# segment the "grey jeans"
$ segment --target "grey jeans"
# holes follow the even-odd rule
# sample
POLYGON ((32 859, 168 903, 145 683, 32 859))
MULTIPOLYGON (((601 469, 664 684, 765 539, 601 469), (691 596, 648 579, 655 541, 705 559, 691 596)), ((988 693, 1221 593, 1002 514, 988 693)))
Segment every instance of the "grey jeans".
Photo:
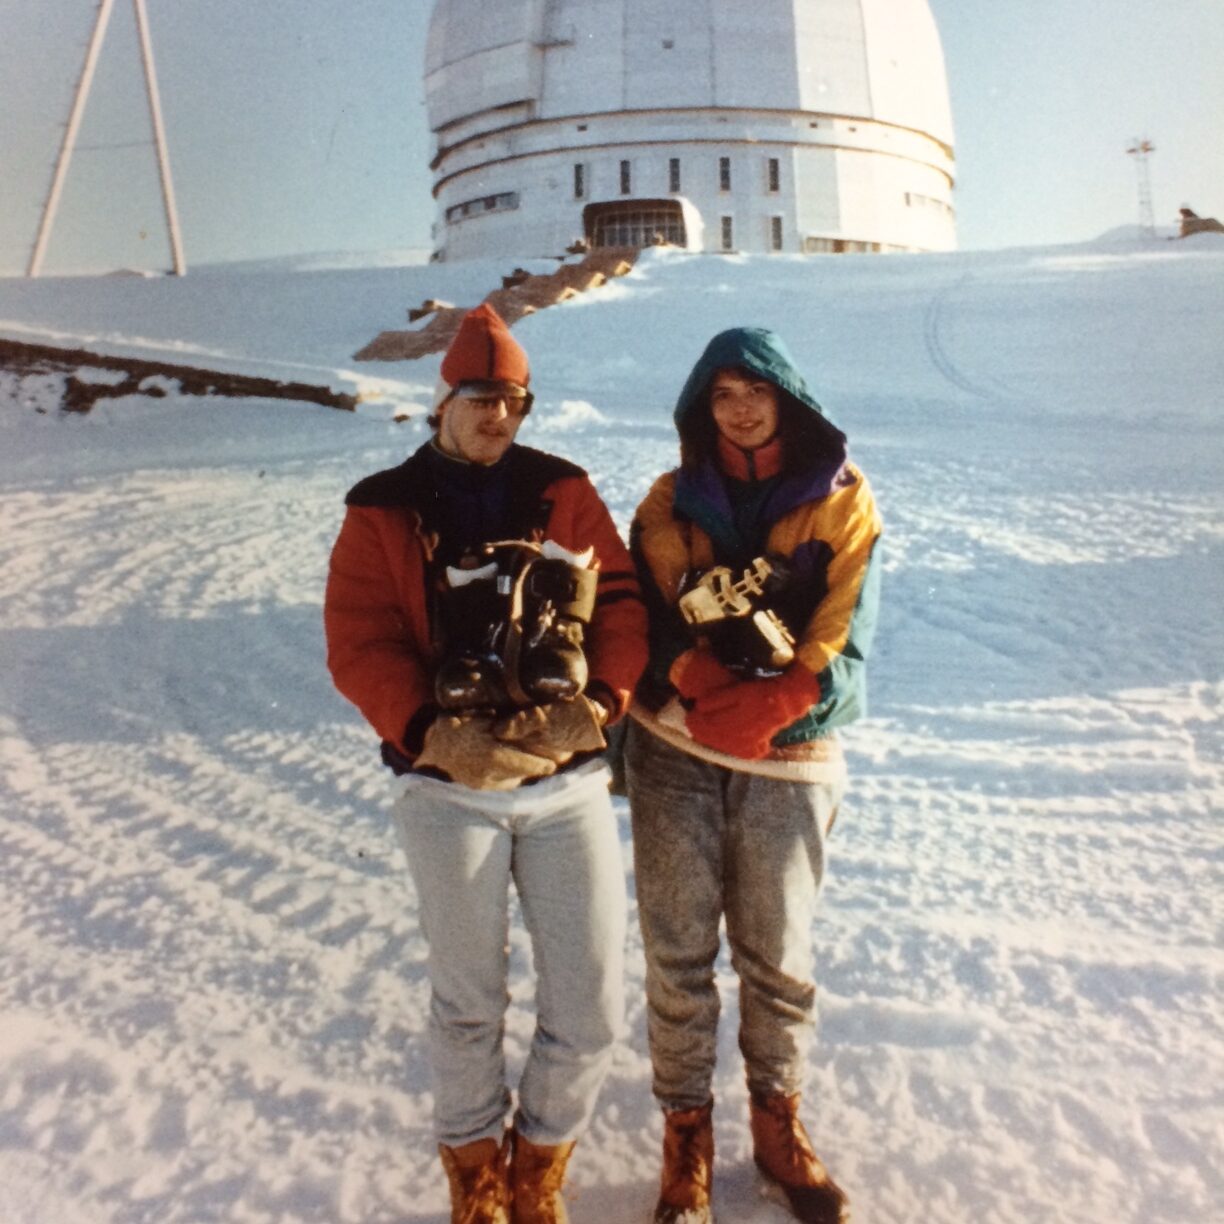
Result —
POLYGON ((666 1110, 702 1106, 711 1096, 720 1005, 714 970, 720 944, 720 921, 724 916, 732 963, 740 982, 740 1043, 751 1093, 766 1095, 801 1091, 815 1012, 815 986, 812 967, 812 925, 824 864, 824 837, 841 797, 844 781, 822 784, 768 778, 711 764, 667 744, 635 722, 627 730, 625 764, 632 818, 637 895, 647 969, 648 1031, 656 1095, 666 1110))
POLYGON ((421 928, 429 944, 431 999, 429 1029, 434 1078, 434 1115, 438 1141, 453 1146, 488 1137, 500 1139, 511 1105, 503 1047, 508 994, 508 889, 513 880, 531 942, 536 979, 536 1029, 519 1085, 515 1126, 533 1143, 552 1145, 578 1137, 589 1120, 623 1022, 623 960, 626 906, 624 865, 603 765, 511 792, 478 792, 425 778, 410 781, 392 811, 419 896, 421 928))

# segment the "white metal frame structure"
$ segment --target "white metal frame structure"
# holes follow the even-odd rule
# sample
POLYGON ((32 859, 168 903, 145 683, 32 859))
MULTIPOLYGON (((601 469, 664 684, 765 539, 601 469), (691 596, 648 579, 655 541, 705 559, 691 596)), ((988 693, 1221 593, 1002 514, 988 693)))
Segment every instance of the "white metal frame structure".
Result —
MULTIPOLYGON (((115 0, 100 0, 93 31, 76 89, 73 103, 27 270, 27 276, 37 277, 40 272, 66 178, 115 0)), ((156 149, 162 195, 175 274, 183 275, 186 269, 153 57, 152 42, 144 0, 133 0, 148 102, 156 149)))
POLYGON ((1127 154, 1134 157, 1137 174, 1139 210, 1139 226, 1141 233, 1148 237, 1155 237, 1156 228, 1151 183, 1149 158, 1157 149, 1150 139, 1136 137, 1126 150, 1127 154))

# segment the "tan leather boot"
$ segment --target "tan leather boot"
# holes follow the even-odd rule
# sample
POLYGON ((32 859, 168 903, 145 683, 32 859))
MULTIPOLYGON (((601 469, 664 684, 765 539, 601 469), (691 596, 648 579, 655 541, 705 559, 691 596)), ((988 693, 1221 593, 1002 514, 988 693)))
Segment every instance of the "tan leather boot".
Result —
POLYGON ((798 1116, 800 1097, 797 1093, 790 1096, 751 1097, 750 1116, 755 1161, 762 1174, 783 1191, 793 1215, 805 1224, 842 1224, 849 1220, 849 1205, 845 1194, 835 1183, 813 1151, 808 1135, 798 1116))
POLYGON ((553 1145, 536 1145, 514 1130, 511 1145, 510 1174, 513 1224, 568 1224, 569 1219, 561 1193, 568 1162, 575 1145, 574 1141, 553 1145))
POLYGON ((712 1224, 711 1192, 714 1149, 711 1103, 689 1110, 664 1112, 663 1164, 660 1195, 653 1218, 653 1224, 712 1224))
POLYGON ((458 1146, 439 1145, 439 1152, 449 1183, 452 1208, 450 1224, 511 1224, 507 1161, 507 1142, 500 1144, 490 1138, 458 1146))

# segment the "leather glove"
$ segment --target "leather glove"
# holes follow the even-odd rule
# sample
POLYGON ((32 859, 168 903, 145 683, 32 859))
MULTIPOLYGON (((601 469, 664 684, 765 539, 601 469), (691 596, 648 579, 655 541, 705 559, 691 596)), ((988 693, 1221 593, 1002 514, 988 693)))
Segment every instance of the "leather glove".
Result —
POLYGON ((743 759, 760 759, 768 755, 774 735, 803 715, 819 701, 821 693, 817 678, 797 661, 776 677, 740 681, 707 691, 686 715, 686 726, 696 741, 714 749, 743 759))
POLYGON ((498 720, 493 727, 493 735, 504 743, 551 761, 557 766, 567 763, 576 753, 601 750, 607 744, 600 728, 607 717, 599 706, 582 695, 574 698, 559 700, 545 704, 526 707, 498 720))
POLYGON ((558 765, 555 759, 534 752, 523 744, 503 741, 494 734, 495 715, 465 714, 439 716, 425 734, 423 747, 415 762, 417 767, 427 766, 443 771, 455 782, 476 790, 506 790, 515 788, 525 780, 554 774, 558 765))
POLYGON ((739 677, 717 660, 709 650, 700 647, 687 650, 677 657, 669 670, 669 680, 683 699, 691 702, 716 689, 724 688, 740 682, 739 677))
POLYGON ((583 695, 594 708, 594 713, 599 722, 600 727, 604 727, 616 721, 616 714, 619 713, 620 704, 616 695, 608 684, 597 679, 589 682, 584 691, 583 695))

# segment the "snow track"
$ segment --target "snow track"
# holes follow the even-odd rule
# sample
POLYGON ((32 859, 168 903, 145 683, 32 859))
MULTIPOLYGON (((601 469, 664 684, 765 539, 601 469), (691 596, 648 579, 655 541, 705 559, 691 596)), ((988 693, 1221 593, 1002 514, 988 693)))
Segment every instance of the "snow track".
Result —
POLYGON ((924 340, 926 351, 932 363, 953 387, 973 397, 991 401, 1007 399, 1006 393, 986 377, 968 375, 952 357, 946 336, 950 303, 954 296, 970 279, 970 273, 966 273, 957 281, 938 290, 932 297, 923 318, 924 340))

